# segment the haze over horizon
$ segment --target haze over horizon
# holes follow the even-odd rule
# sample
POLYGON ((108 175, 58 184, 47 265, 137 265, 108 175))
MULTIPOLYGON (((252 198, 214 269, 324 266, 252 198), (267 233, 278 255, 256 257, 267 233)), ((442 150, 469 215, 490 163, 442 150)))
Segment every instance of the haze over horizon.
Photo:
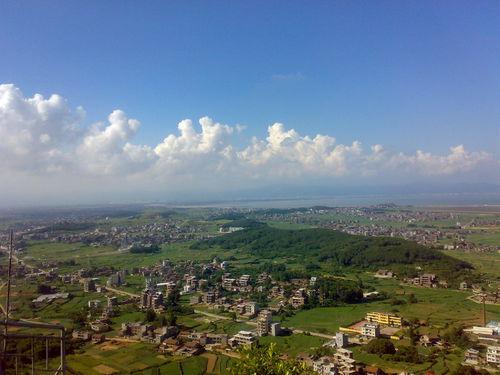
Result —
POLYGON ((82 4, 53 1, 49 3, 21 2, 0 4, 0 119, 0 206, 40 203, 124 201, 210 200, 224 196, 246 198, 261 192, 263 198, 270 187, 282 195, 306 194, 315 186, 320 191, 387 187, 387 192, 410 185, 423 192, 428 185, 445 192, 445 187, 475 184, 492 186, 497 194, 500 181, 500 24, 500 3, 488 2, 455 2, 453 8, 432 2, 329 3, 318 2, 316 7, 268 2, 236 3, 174 3, 93 2, 82 4))

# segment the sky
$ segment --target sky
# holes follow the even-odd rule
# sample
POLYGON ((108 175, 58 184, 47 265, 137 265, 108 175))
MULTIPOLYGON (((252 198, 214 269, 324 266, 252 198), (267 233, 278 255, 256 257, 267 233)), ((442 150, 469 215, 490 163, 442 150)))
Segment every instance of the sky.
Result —
POLYGON ((315 1, 311 2, 255 1, 145 1, 6 1, 0 3, 0 189, 0 205, 40 202, 90 202, 104 200, 165 200, 187 197, 207 198, 216 193, 245 191, 273 186, 361 186, 474 182, 500 184, 500 3, 496 1, 315 1))

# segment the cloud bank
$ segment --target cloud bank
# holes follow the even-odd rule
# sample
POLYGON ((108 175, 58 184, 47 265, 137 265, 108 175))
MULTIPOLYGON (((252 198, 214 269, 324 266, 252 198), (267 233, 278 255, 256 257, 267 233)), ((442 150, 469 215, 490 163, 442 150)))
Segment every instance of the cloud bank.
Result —
POLYGON ((409 181, 466 176, 472 173, 487 178, 493 169, 498 171, 499 162, 484 151, 470 152, 462 145, 453 146, 439 155, 419 150, 412 154, 388 150, 379 144, 366 147, 358 141, 342 145, 331 135, 302 135, 280 123, 269 125, 266 139, 251 138, 242 146, 237 147, 235 138, 238 133, 244 134, 244 127, 222 124, 204 116, 195 125, 189 118, 179 122, 177 134, 169 134, 156 145, 135 144, 133 140, 141 125, 138 120, 130 118, 121 110, 113 110, 106 121, 86 125, 84 108, 71 108, 63 97, 55 94, 47 98, 39 94, 27 98, 14 84, 1 84, 0 92, 0 176, 4 182, 0 187, 2 193, 22 200, 22 196, 42 199, 47 196, 98 194, 102 191, 130 192, 139 196, 144 192, 172 192, 181 193, 185 190, 201 192, 264 186, 277 183, 282 184, 313 181, 329 184, 346 181, 360 183, 409 181))

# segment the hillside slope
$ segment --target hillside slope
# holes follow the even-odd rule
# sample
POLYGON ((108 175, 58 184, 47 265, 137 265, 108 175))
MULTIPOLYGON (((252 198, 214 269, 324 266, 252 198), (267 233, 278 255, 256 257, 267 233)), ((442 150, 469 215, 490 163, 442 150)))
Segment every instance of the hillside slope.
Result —
POLYGON ((193 244, 197 248, 206 248, 219 247, 225 249, 238 249, 242 251, 248 251, 260 258, 269 259, 291 256, 300 256, 304 258, 304 262, 316 262, 323 263, 328 262, 347 267, 354 267, 366 269, 388 268, 409 276, 416 274, 416 267, 420 266, 426 272, 434 272, 450 281, 456 280, 462 273, 462 279, 473 268, 469 263, 459 260, 444 254, 437 250, 422 246, 414 242, 396 238, 357 236, 326 229, 319 229, 287 230, 272 228, 266 225, 262 225, 193 244))

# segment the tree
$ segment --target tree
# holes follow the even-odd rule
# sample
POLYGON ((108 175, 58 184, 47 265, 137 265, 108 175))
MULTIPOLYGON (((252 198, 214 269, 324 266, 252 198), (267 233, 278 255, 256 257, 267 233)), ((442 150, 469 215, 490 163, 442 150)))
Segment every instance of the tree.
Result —
POLYGON ((467 336, 464 332, 462 326, 456 326, 447 330, 443 336, 443 337, 446 341, 463 349, 468 348, 466 347, 470 346, 470 341, 467 336))
POLYGON ((232 311, 229 314, 230 317, 233 322, 237 320, 237 316, 236 312, 232 311))
POLYGON ((166 325, 171 326, 175 326, 177 321, 177 317, 174 311, 172 310, 168 310, 166 314, 166 325))
POLYGON ((407 298, 408 298, 408 302, 409 304, 413 304, 418 302, 418 300, 413 293, 410 293, 407 298))
POLYGON ((166 306, 172 308, 178 307, 179 306, 180 296, 180 292, 178 288, 176 287, 167 295, 166 300, 166 306))
POLYGON ((469 366, 459 365, 461 366, 451 373, 453 375, 486 375, 491 374, 485 369, 476 370, 474 367, 469 366))
POLYGON ((148 309, 146 312, 146 316, 145 318, 147 322, 152 322, 156 320, 156 314, 153 309, 148 309))
POLYGON ((315 373, 306 364, 295 360, 282 360, 274 342, 269 345, 261 345, 247 346, 240 349, 241 359, 235 362, 233 366, 228 370, 231 375, 307 375, 315 373))
POLYGON ((420 363, 421 359, 417 349, 416 346, 400 346, 398 349, 397 353, 393 356, 393 360, 401 362, 416 363, 420 363))
POLYGON ((374 339, 369 342, 365 347, 365 351, 372 354, 380 354, 378 355, 387 354, 393 354, 395 353, 395 349, 394 345, 390 340, 382 338, 377 338, 379 339, 374 339))

